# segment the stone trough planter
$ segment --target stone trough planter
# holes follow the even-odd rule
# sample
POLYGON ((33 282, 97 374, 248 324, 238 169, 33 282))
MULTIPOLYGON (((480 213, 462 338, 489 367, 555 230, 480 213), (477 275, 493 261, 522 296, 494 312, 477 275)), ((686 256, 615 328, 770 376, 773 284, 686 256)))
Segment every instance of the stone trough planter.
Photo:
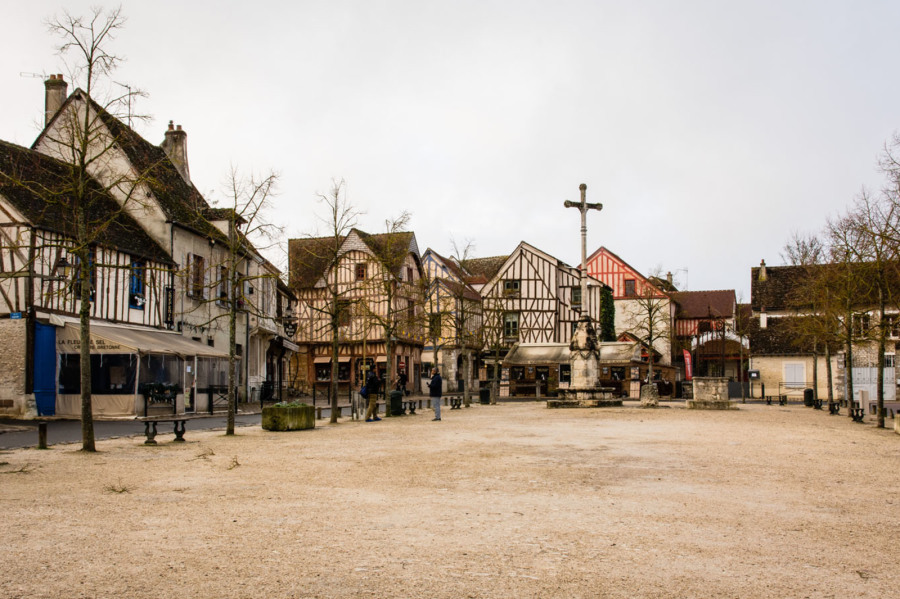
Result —
POLYGON ((315 407, 304 404, 278 404, 271 406, 267 406, 262 409, 262 429, 271 431, 286 431, 310 429, 315 428, 315 407))

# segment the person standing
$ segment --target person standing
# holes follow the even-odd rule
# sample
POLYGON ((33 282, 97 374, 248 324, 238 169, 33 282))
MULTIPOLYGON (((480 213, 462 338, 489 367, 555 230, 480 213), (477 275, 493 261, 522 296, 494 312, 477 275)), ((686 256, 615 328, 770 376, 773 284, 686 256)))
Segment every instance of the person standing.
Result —
POLYGON ((398 376, 397 383, 397 390, 398 390, 404 393, 404 395, 409 395, 407 387, 408 378, 406 374, 405 369, 401 369, 398 376))
POLYGON ((429 393, 433 408, 435 412, 435 417, 432 421, 441 421, 442 380, 438 368, 433 368, 431 381, 428 383, 429 389, 429 393))
POLYGON ((381 420, 377 415, 378 409, 377 402, 379 393, 380 383, 377 375, 374 370, 370 370, 367 375, 365 386, 366 388, 368 400, 368 408, 365 417, 366 422, 380 421, 381 420))

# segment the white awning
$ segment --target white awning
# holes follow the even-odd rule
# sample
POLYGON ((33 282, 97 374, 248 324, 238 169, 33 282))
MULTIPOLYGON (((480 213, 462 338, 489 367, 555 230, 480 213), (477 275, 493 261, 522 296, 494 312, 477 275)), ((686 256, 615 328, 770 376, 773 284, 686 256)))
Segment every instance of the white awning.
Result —
POLYGON ((569 348, 568 344, 519 344, 512 348, 502 362, 512 365, 532 365, 551 364, 568 363, 569 359, 569 348))
MULTIPOLYGON (((186 357, 228 357, 228 352, 194 341, 174 332, 143 329, 134 327, 101 325, 92 323, 90 327, 91 345, 91 353, 98 354, 123 353, 152 354, 171 354, 186 357)), ((78 353, 80 349, 80 327, 77 323, 67 322, 57 333, 57 346, 59 353, 78 353)))
MULTIPOLYGON (((313 361, 315 364, 326 363, 331 363, 331 357, 327 356, 321 356, 319 357, 315 357, 313 361)), ((346 363, 350 362, 351 358, 346 356, 338 356, 338 363, 346 363)))

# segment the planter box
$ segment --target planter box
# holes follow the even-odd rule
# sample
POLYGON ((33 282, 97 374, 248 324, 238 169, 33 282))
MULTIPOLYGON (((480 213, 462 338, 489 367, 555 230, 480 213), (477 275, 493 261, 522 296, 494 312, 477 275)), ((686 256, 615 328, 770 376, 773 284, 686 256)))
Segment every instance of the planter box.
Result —
POLYGON ((315 427, 315 410, 313 406, 303 405, 296 406, 267 406, 262 409, 262 428, 271 431, 285 431, 311 429, 315 427))

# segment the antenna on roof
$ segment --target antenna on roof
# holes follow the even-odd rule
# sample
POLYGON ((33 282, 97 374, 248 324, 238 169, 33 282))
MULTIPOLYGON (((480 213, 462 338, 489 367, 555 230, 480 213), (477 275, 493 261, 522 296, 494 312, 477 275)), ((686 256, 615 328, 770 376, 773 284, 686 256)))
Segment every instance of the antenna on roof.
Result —
POLYGON ((128 124, 129 128, 133 128, 132 123, 132 87, 129 85, 114 81, 113 83, 122 87, 126 88, 127 92, 127 116, 128 124))

